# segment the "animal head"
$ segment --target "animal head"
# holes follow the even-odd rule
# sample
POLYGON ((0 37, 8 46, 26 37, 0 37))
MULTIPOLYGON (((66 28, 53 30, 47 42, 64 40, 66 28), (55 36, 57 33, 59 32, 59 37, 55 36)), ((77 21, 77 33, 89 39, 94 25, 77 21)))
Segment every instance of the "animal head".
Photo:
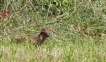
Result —
POLYGON ((52 30, 53 29, 48 29, 42 28, 41 34, 46 35, 44 36, 49 37, 52 30))

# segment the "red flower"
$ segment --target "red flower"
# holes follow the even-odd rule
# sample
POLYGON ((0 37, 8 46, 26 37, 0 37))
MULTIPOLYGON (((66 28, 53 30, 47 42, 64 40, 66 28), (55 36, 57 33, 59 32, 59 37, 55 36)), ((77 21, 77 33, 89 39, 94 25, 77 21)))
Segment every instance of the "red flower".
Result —
POLYGON ((5 21, 7 20, 6 17, 6 16, 10 18, 11 18, 11 13, 8 11, 3 10, 5 11, 1 14, 0 13, 0 17, 5 21))

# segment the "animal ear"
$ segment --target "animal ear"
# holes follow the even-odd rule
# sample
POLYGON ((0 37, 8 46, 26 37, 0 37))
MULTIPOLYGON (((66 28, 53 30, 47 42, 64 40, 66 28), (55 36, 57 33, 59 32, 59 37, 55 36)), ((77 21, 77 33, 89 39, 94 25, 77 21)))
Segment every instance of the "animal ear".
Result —
POLYGON ((44 27, 43 29, 42 27, 42 31, 45 31, 44 27))

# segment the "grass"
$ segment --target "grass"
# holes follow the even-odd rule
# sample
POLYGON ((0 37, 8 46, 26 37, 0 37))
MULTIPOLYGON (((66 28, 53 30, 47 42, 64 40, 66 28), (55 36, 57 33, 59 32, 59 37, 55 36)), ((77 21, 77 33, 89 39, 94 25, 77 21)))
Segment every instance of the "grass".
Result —
POLYGON ((104 42, 98 45, 95 44, 93 40, 89 41, 86 41, 86 38, 85 40, 83 39, 78 39, 82 41, 77 41, 74 43, 73 43, 69 41, 67 42, 65 41, 62 43, 63 42, 59 43, 52 44, 54 43, 52 43, 53 41, 51 43, 47 42, 49 43, 43 43, 45 44, 40 47, 35 47, 32 45, 25 43, 27 44, 21 44, 9 43, 5 43, 1 45, 0 46, 1 46, 0 49, 0 57, 1 62, 9 61, 24 62, 49 62, 47 61, 52 62, 66 62, 70 61, 75 62, 100 62, 104 61, 105 62, 106 60, 106 53, 105 44, 104 42), (81 43, 82 42, 84 43, 81 43))
POLYGON ((5 9, 12 12, 12 17, 10 20, 8 17, 8 19, 5 23, 1 18, 0 23, 0 62, 106 62, 106 47, 105 49, 106 41, 106 36, 104 32, 105 30, 105 8, 104 3, 105 5, 105 0, 100 1, 98 0, 80 1, 74 0, 76 1, 69 1, 69 4, 67 1, 69 0, 64 0, 64 2, 62 3, 62 1, 56 1, 58 7, 52 4, 46 0, 42 1, 42 0, 36 2, 36 4, 33 3, 32 0, 19 1, 14 0, 8 1, 7 0, 3 2, 4 6, 1 10, 5 9), (17 44, 14 39, 17 38, 25 38, 32 37, 30 38, 37 36, 40 32, 42 28, 52 28, 52 32, 50 37, 44 42, 42 46, 38 47, 36 47, 33 45, 28 43, 22 44, 17 44), (46 3, 51 6, 47 9, 44 9, 43 4, 47 4, 46 3), (53 10, 56 10, 57 13, 56 14, 52 14, 53 10), (63 14, 57 14, 61 12, 62 10, 63 14), (67 3, 64 7, 63 3, 67 3), (39 4, 36 6, 34 5, 39 4), (100 4, 99 5, 99 6, 96 5, 100 4))

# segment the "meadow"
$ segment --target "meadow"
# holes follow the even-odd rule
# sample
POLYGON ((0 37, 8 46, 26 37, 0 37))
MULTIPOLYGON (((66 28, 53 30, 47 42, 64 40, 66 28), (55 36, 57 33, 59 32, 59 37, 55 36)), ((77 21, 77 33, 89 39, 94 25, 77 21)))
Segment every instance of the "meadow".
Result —
POLYGON ((5 10, 10 11, 12 16, 12 18, 8 18, 8 16, 6 21, 3 21, 0 17, 0 62, 106 62, 106 17, 106 1, 104 0, 60 0, 62 1, 56 0, 30 0, 4 0, 6 1, 0 0, 0 13, 1 13, 5 10), (36 47, 33 45, 29 43, 21 43, 17 44, 15 40, 17 38, 26 38, 26 39, 30 37, 31 38, 38 36, 42 28, 52 28, 52 32, 49 38, 40 46, 36 47))

